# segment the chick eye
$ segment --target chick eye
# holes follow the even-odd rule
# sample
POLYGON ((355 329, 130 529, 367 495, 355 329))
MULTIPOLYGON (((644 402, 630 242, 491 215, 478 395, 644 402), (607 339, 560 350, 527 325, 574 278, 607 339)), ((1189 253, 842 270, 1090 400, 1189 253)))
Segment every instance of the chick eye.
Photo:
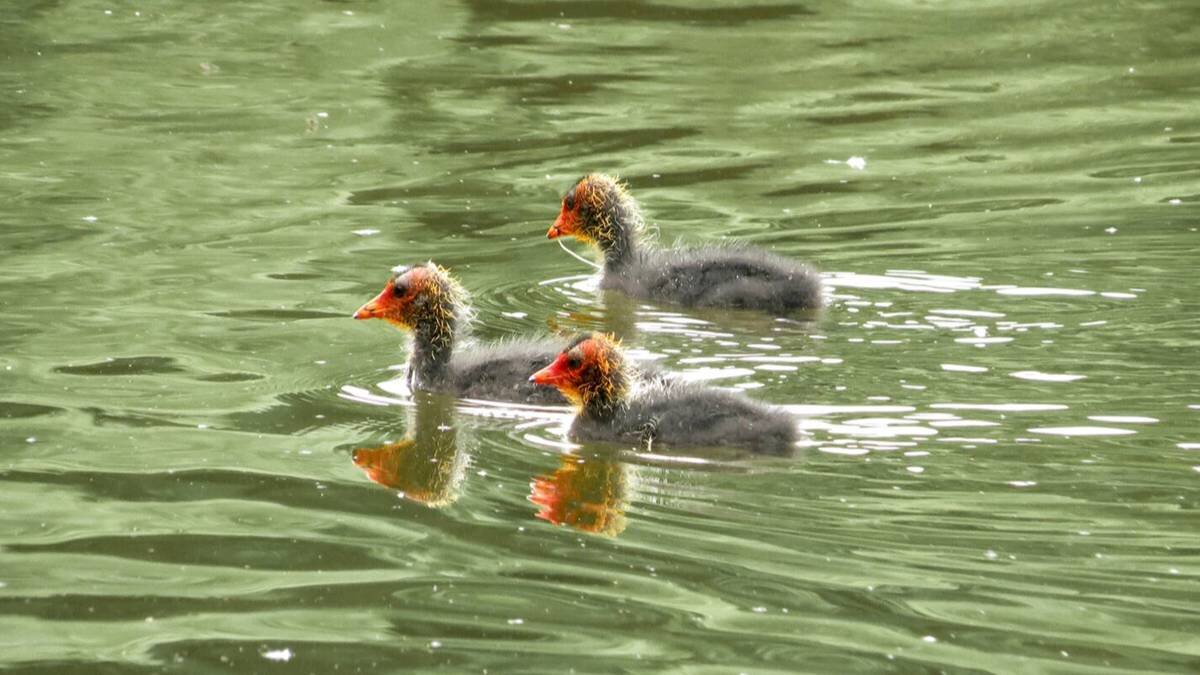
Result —
POLYGON ((402 297, 408 293, 408 284, 401 282, 395 282, 393 289, 393 295, 397 297, 402 297))
POLYGON ((574 210, 575 206, 575 196, 574 192, 569 192, 564 198, 563 203, 565 208, 569 211, 574 210))
POLYGON ((582 364, 582 360, 580 356, 576 355, 568 355, 567 364, 569 368, 574 369, 579 368, 582 364))

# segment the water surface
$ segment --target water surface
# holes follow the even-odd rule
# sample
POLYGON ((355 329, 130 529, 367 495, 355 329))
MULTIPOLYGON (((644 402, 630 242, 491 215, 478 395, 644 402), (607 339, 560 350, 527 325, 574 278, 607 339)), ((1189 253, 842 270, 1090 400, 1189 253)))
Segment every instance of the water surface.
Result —
POLYGON ((0 664, 29 672, 483 671, 894 672, 1194 672, 1200 668, 1200 454, 1197 292, 1200 10, 1193 3, 985 2, 966 10, 922 2, 733 4, 506 2, 111 3, 19 0, 0 19, 0 435, 0 664), (675 458, 565 444, 566 413, 410 396, 401 386, 402 336, 380 322, 353 322, 348 315, 382 286, 392 265, 431 259, 452 268, 475 297, 478 337, 602 329, 618 331, 637 358, 788 408, 807 434, 794 459, 675 458), (661 307, 596 294, 587 267, 543 239, 563 189, 592 169, 624 175, 661 243, 745 240, 820 266, 831 290, 830 307, 811 320, 661 307))

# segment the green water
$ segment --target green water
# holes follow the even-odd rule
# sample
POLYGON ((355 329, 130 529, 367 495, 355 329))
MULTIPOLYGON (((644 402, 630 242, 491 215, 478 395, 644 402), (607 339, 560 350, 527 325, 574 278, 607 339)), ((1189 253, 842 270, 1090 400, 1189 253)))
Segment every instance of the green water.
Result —
POLYGON ((1200 6, 1193 2, 828 2, 749 4, 468 0, 462 3, 308 2, 118 2, 12 0, 0 20, 0 667, 26 672, 566 672, 1200 672, 1200 326, 1195 264, 1200 247, 1200 6), (453 269, 475 296, 480 337, 607 328, 666 369, 790 408, 807 434, 796 459, 672 461, 596 448, 564 449, 564 414, 411 397, 399 383, 403 336, 381 322, 353 322, 348 315, 382 286, 392 265, 433 259, 453 269), (587 267, 544 239, 564 188, 592 169, 623 174, 663 243, 744 239, 820 266, 830 284, 831 306, 811 322, 643 305, 594 293, 587 267))

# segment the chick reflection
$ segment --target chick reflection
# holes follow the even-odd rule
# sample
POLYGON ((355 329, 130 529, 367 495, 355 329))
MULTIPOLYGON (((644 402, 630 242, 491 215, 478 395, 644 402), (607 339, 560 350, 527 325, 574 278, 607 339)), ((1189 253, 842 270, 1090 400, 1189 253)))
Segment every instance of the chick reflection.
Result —
POLYGON ((581 331, 596 331, 609 333, 624 341, 632 341, 638 337, 637 321, 639 304, 620 292, 605 290, 598 295, 601 301, 599 306, 567 313, 564 321, 553 315, 546 319, 549 330, 554 333, 573 334, 581 331))
POLYGON ((469 458, 458 450, 457 434, 453 424, 454 398, 418 392, 415 396, 415 420, 406 439, 376 448, 359 448, 353 452, 353 461, 372 481, 399 490, 404 498, 436 508, 446 506, 457 500, 469 458))
POLYGON ((625 529, 628 486, 630 482, 629 468, 612 455, 598 454, 586 458, 573 454, 562 454, 560 458, 560 467, 552 473, 535 477, 531 485, 529 500, 541 507, 535 516, 557 525, 566 525, 581 531, 608 536, 617 536, 625 529))

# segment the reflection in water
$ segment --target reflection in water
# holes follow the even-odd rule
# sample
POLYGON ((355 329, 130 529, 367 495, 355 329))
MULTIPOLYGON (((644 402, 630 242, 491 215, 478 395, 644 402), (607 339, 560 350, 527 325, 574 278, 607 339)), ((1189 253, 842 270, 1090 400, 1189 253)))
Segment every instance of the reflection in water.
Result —
POLYGON ((467 454, 459 452, 456 430, 453 425, 454 398, 418 392, 415 397, 415 419, 405 440, 373 448, 359 448, 353 452, 353 461, 373 481, 398 490, 404 498, 437 508, 449 505, 457 499, 469 460, 467 454))
MULTIPOLYGON (((594 289, 597 278, 587 277, 582 283, 575 279, 572 291, 583 290, 588 292, 581 295, 563 294, 580 304, 580 309, 549 316, 546 321, 550 332, 571 334, 583 332, 603 332, 612 334, 622 341, 632 341, 638 337, 638 327, 639 303, 628 296, 614 291, 594 289)), ((564 281, 555 279, 549 282, 553 283, 564 281)))
POLYGON ((626 527, 625 511, 628 505, 628 489, 632 478, 628 465, 617 460, 614 454, 599 453, 587 458, 574 454, 567 453, 560 455, 560 467, 552 473, 535 477, 531 485, 529 500, 541 507, 535 516, 557 525, 566 525, 581 531, 608 536, 618 536, 626 527))

